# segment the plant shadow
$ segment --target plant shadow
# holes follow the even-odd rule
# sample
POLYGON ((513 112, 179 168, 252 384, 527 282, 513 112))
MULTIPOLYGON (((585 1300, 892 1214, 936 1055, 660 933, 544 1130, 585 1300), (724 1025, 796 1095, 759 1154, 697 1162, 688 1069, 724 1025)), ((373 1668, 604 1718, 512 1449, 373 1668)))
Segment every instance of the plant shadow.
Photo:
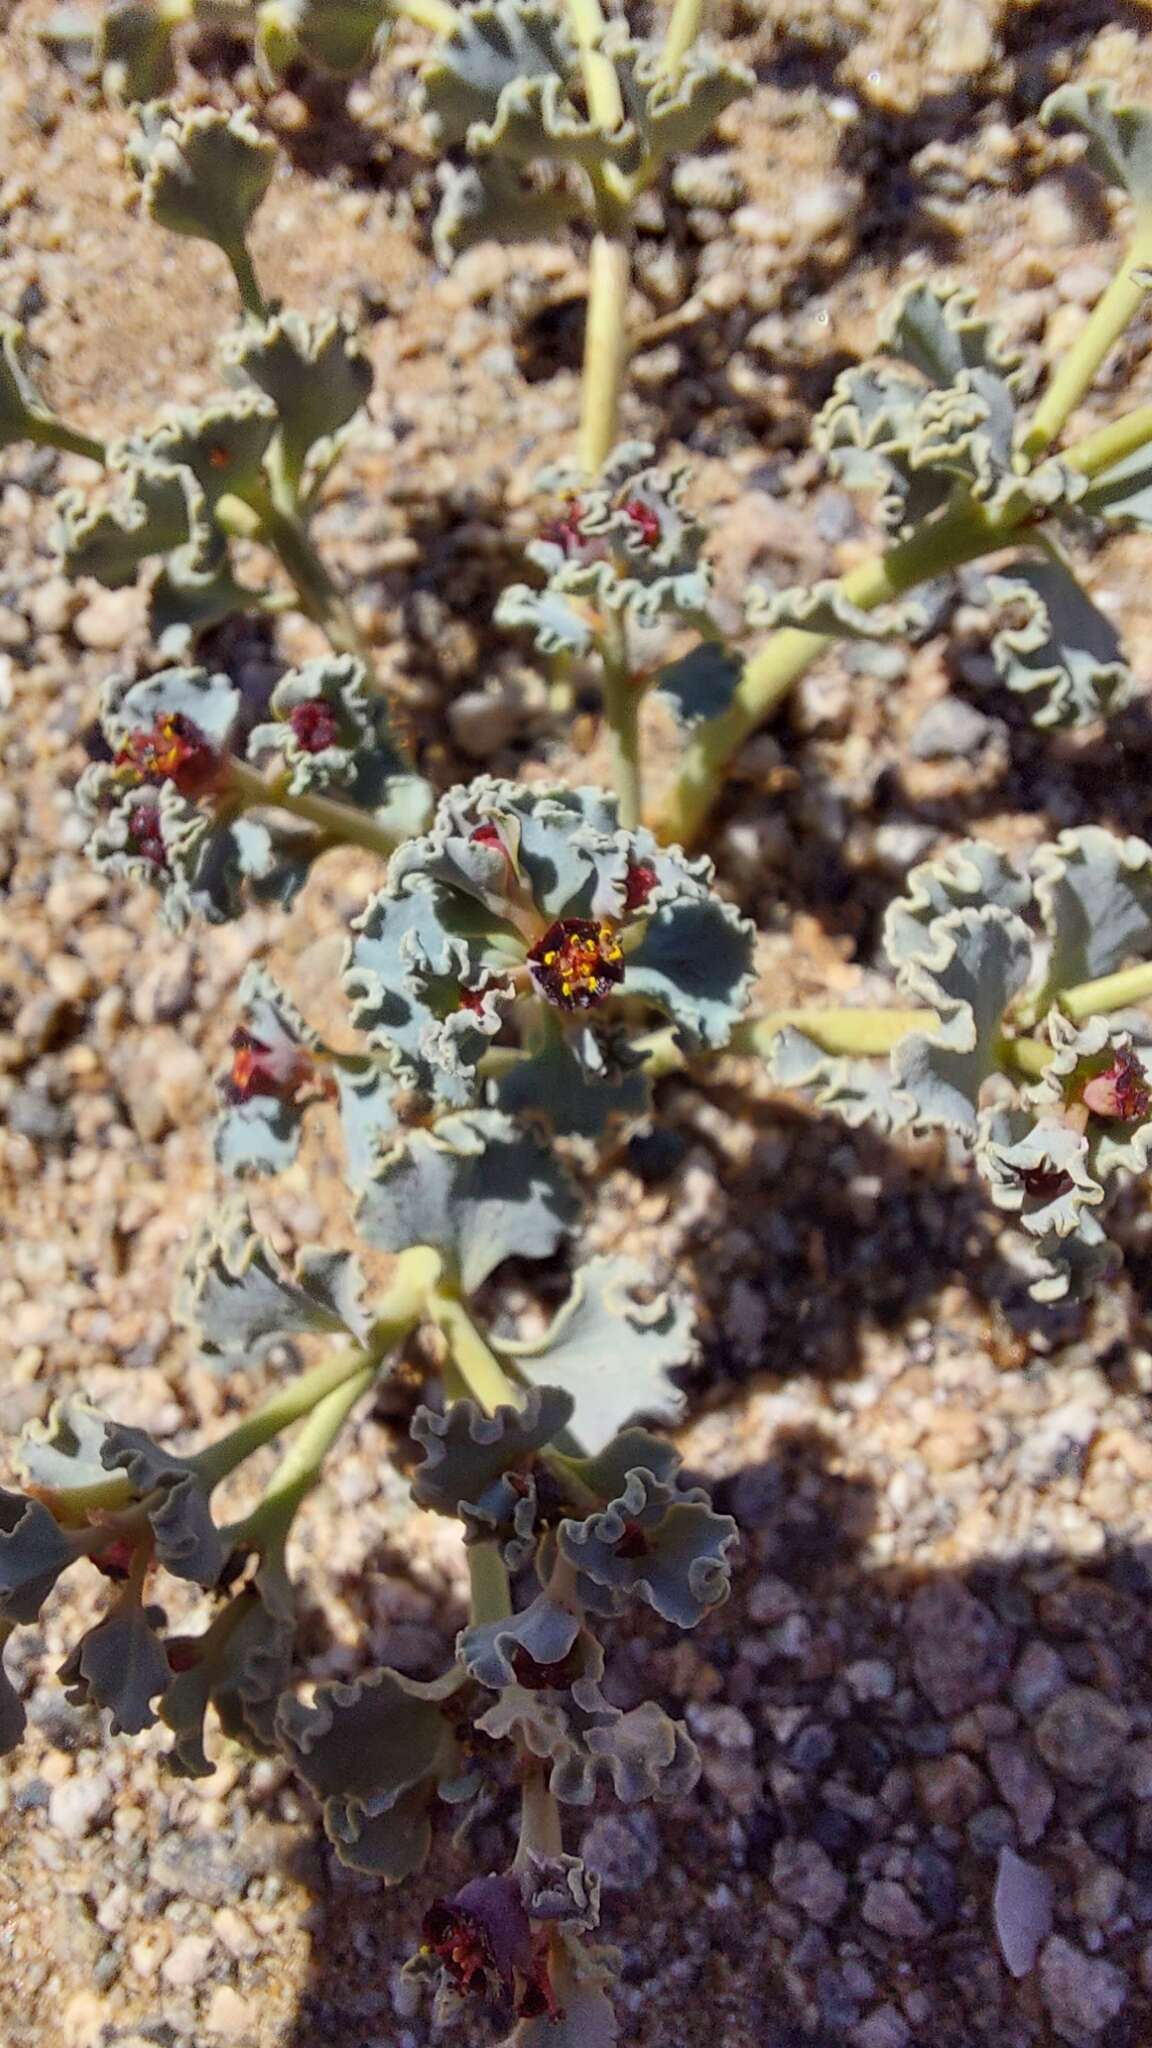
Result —
MULTIPOLYGON (((648 1615, 611 1634, 607 1689, 620 1706, 648 1696, 687 1716, 704 1758, 698 1790, 671 1808, 568 1812, 568 1837, 605 1875, 603 1937, 617 1949, 617 2007, 627 2048, 699 2048, 706 2040, 734 2048, 852 2048, 876 2040, 966 2048, 1030 2048, 1059 2039, 1106 2048, 1143 2048, 1152 2012, 1140 1959, 1152 1919, 1152 1810, 1141 1798, 1152 1547, 1104 1537, 1091 1557, 1047 1540, 937 1570, 893 1561, 901 1514, 819 1426, 777 1427, 767 1454, 714 1486, 718 1504, 738 1514, 743 1544, 731 1601, 683 1640, 648 1615), (1012 1848, 1055 1882, 1054 1942, 1043 1978, 1012 1979, 996 1947, 993 1895, 1001 1846, 1012 1848), (1069 2028, 1079 1966, 1103 2003, 1089 2030, 1069 2028)), ((312 1960, 294 2024, 276 2048, 420 2048, 441 2038, 398 1974, 419 1943, 423 1911, 477 1869, 505 1868, 515 1847, 513 1801, 498 1801, 465 1856, 440 1833, 427 1870, 397 1893, 342 1868, 319 1833, 305 1840, 292 1866, 311 1893, 312 1960)), ((1053 1442, 1042 1484, 1066 1491, 1085 1449, 1053 1442)), ((501 2029, 478 2013, 451 2034, 465 2048, 503 2039, 501 2029)))

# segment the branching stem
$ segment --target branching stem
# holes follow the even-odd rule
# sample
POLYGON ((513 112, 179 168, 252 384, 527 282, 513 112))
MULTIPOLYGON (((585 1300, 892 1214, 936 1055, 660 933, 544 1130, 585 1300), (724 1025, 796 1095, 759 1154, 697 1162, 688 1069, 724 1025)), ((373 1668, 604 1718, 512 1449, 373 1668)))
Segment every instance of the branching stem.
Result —
POLYGON ((268 307, 259 283, 252 258, 246 243, 242 241, 225 250, 245 312, 256 321, 263 322, 268 318, 268 307))
POLYGON ((788 1027, 799 1029, 826 1053, 867 1055, 887 1053, 910 1031, 930 1029, 938 1024, 936 1013, 928 1009, 913 1010, 846 1008, 839 1010, 785 1010, 746 1020, 735 1028, 729 1049, 734 1052, 755 1052, 767 1055, 775 1038, 788 1027))
POLYGON ((499 1545, 494 1541, 482 1541, 466 1545, 470 1582, 470 1610, 473 1623, 482 1625, 500 1621, 509 1617, 513 1611, 508 1574, 501 1555, 499 1545))
POLYGON ((229 763, 228 786, 244 808, 268 807, 285 811, 315 826, 334 844, 359 845, 387 859, 398 843, 395 835, 384 829, 371 813, 333 798, 307 792, 293 793, 286 788, 286 778, 268 779, 249 764, 233 758, 229 763))
POLYGON ((642 795, 638 721, 642 690, 634 674, 629 654, 626 624, 619 612, 609 611, 600 640, 604 718, 611 736, 613 781, 619 802, 620 824, 626 829, 635 829, 641 822, 642 795))
POLYGON ((303 1429, 281 1461, 260 1503, 246 1518, 221 1532, 227 1549, 242 1543, 252 1546, 282 1545, 301 1502, 319 1481, 327 1455, 353 1409, 372 1386, 378 1371, 378 1363, 368 1362, 316 1403, 303 1429))
POLYGON ((1133 319, 1148 289, 1133 277, 1133 271, 1152 266, 1152 223, 1140 223, 1122 258, 1119 269, 1099 299, 1078 337, 1062 357, 1020 446, 1025 458, 1034 459, 1053 445, 1068 418, 1089 389, 1105 356, 1133 319))
POLYGON ((52 446, 62 451, 82 456, 101 466, 107 466, 107 449, 104 442, 79 430, 52 416, 37 416, 30 419, 24 430, 24 438, 39 445, 52 446))
POLYGON ((473 1399, 490 1415, 499 1406, 520 1406, 518 1392, 475 1324, 459 1294, 444 1280, 428 1296, 428 1312, 447 1340, 452 1361, 473 1399))
MULTIPOLYGON (((690 843, 700 830, 719 791, 729 762, 749 736, 768 718, 796 681, 834 642, 834 636, 787 627, 776 632, 746 664, 728 708, 701 723, 686 746, 681 770, 653 824, 663 839, 690 843)), ((1022 491, 997 511, 968 499, 891 549, 843 575, 837 586, 840 596, 863 611, 871 611, 932 578, 1024 538, 1035 538, 1036 510, 1022 491)), ((1146 406, 1111 428, 1090 436, 1064 453, 1063 460, 1090 478, 1152 439, 1152 407, 1146 406)))
POLYGON ((701 32, 706 0, 674 0, 663 51, 663 67, 667 74, 675 74, 701 32))

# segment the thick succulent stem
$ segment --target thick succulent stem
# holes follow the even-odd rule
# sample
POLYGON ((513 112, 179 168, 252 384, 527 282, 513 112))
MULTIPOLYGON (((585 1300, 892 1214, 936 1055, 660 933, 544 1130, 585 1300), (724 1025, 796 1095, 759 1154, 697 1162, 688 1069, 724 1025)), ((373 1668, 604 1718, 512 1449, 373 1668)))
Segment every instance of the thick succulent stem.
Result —
POLYGON ((284 811, 316 827, 333 844, 358 845, 387 859, 398 843, 395 835, 383 828, 370 812, 332 798, 306 792, 294 794, 287 789, 285 777, 268 779, 248 764, 233 758, 228 768, 228 792, 239 799, 243 808, 272 808, 284 811))
POLYGON ((244 1543, 254 1547, 276 1541, 282 1544, 299 1506, 320 1479, 326 1457, 352 1411, 372 1385, 379 1369, 378 1362, 366 1362, 316 1404, 302 1430, 279 1464, 258 1506, 246 1518, 224 1531, 226 1547, 244 1543))
POLYGON ((867 1055, 887 1053, 911 1031, 930 1029, 938 1024, 936 1013, 929 1009, 903 1010, 848 1008, 840 1010, 784 1010, 749 1019, 737 1026, 730 1042, 729 1051, 768 1054, 775 1038, 791 1026, 801 1031, 826 1053, 867 1055))
POLYGON ((599 232, 594 236, 590 252, 589 289, 582 380, 580 450, 580 464, 589 480, 598 474, 618 437, 619 404, 628 360, 627 312, 630 283, 630 254, 627 241, 621 236, 599 232))
POLYGON ((247 493, 245 499, 259 519, 259 536, 279 558, 297 593, 301 610, 322 629, 337 653, 352 654, 371 668, 371 652, 357 627, 345 599, 337 589, 300 520, 265 487, 247 493))
POLYGON ((568 14, 579 49, 590 114, 600 128, 608 134, 620 125, 624 117, 624 106, 618 78, 612 62, 603 53, 600 46, 606 23, 598 0, 567 0, 568 14))
POLYGON ((189 1460, 209 1488, 218 1484, 258 1448, 366 1372, 377 1373, 383 1360, 399 1345, 420 1318, 439 1271, 439 1256, 424 1246, 401 1254, 390 1288, 379 1303, 379 1314, 365 1343, 305 1373, 280 1390, 232 1430, 189 1460))
POLYGON ((1145 405, 1085 437, 1066 452, 1064 459, 1089 477, 1097 477, 1152 441, 1152 405, 1145 405))
POLYGON ((268 306, 259 283, 252 258, 246 244, 242 241, 225 250, 245 312, 256 321, 263 322, 268 318, 268 306))
POLYGON ((519 1396, 517 1390, 472 1320, 459 1294, 446 1282, 440 1282, 428 1297, 428 1313, 445 1336, 452 1361, 473 1399, 489 1414, 502 1405, 519 1406, 519 1396))
POLYGON ((102 441, 79 430, 52 416, 43 416, 30 421, 25 430, 25 438, 39 445, 52 446, 62 451, 82 456, 101 466, 107 465, 107 447, 102 441))
MULTIPOLYGON (((698 834, 722 786, 726 767, 750 735, 764 723, 796 682, 835 641, 835 636, 788 627, 778 630, 746 664, 728 708, 700 724, 685 748, 681 770, 652 826, 664 840, 688 843, 698 834)), ((871 611, 929 580, 1022 539, 1036 539, 1036 510, 1022 492, 997 512, 969 499, 890 549, 842 576, 836 588, 841 596, 862 611, 871 611)), ((1063 460, 1088 478, 1095 476, 1152 439, 1152 407, 1147 407, 1065 451, 1063 460)))
POLYGON ((562 1824, 558 1804, 548 1785, 546 1769, 537 1759, 525 1759, 521 1796, 521 1815, 519 1841, 513 1867, 518 1868, 525 1864, 530 1853, 551 1860, 563 1854, 562 1824))
POLYGON ((1148 289, 1136 280, 1132 272, 1152 266, 1152 222, 1142 221, 1131 239, 1115 275, 1097 303, 1078 337, 1064 354, 1021 442, 1021 454, 1032 460, 1053 445, 1068 418, 1089 389, 1105 356, 1133 319, 1148 289))
POLYGON ((1005 1039, 1000 1047, 1002 1064, 1031 1079, 1039 1078, 1053 1059, 1053 1048, 1043 1040, 1025 1036, 1013 1039, 1005 1039))
POLYGON ((1107 1014, 1152 999, 1152 964, 1143 964, 1067 988, 1056 999, 1063 1012, 1075 1022, 1092 1015, 1107 1014))
POLYGON ((665 71, 672 74, 677 70, 701 32, 706 0, 674 0, 663 51, 663 62, 665 71))
POLYGON ((483 1625, 507 1619, 513 1611, 508 1574, 501 1555, 499 1545, 494 1541, 480 1541, 466 1545, 470 1582, 470 1610, 473 1623, 483 1625))
POLYGON ((614 786, 618 798, 620 823, 626 829, 635 829, 641 822, 642 797, 639 743, 639 710, 642 692, 630 662, 625 622, 618 612, 609 612, 601 638, 603 710, 605 721, 610 730, 614 786))

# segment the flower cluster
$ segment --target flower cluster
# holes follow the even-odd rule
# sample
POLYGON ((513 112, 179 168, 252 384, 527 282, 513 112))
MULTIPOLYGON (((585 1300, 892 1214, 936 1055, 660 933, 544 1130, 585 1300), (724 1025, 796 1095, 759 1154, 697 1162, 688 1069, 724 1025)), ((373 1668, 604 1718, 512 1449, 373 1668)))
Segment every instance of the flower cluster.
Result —
POLYGON ((711 863, 660 846, 648 832, 620 830, 612 801, 600 791, 526 786, 482 778, 443 797, 428 835, 407 842, 392 858, 387 884, 356 921, 344 980, 356 1022, 387 1055, 398 1081, 447 1106, 480 1100, 485 1055, 500 1035, 516 1030, 527 1054, 514 1068, 508 1106, 545 1115, 557 1131, 597 1128, 636 1058, 622 1001, 633 1011, 663 1013, 683 1045, 719 1048, 726 1042, 748 996, 753 930, 713 891, 711 863), (590 1110, 581 1097, 601 1092, 603 1111, 590 1110))
POLYGON ((815 1087, 817 1100, 858 1123, 870 1117, 887 1127, 942 1128, 966 1139, 995 1206, 1016 1216, 1031 1240, 1031 1293, 1048 1301, 1090 1284, 1116 1260, 1101 1220, 1108 1182, 1117 1171, 1142 1172, 1152 1154, 1152 1054, 1143 1011, 1076 1018, 1073 991, 1152 957, 1152 846, 1089 826, 1036 849, 1026 872, 981 842, 967 842, 910 873, 908 893, 891 904, 885 921, 885 946, 902 996, 925 1009, 925 1028, 906 1032, 883 1070, 862 1059, 828 1059, 802 1031, 786 1030, 776 1046, 775 1073, 788 1085, 815 1087))
POLYGON ((383 845, 406 815, 420 820, 426 785, 401 770, 393 752, 385 707, 368 699, 362 665, 347 657, 331 657, 286 673, 271 695, 271 721, 252 727, 239 692, 226 677, 191 668, 169 668, 141 682, 114 676, 102 692, 101 723, 110 760, 93 763, 81 779, 77 800, 96 821, 88 849, 95 863, 110 872, 149 881, 162 892, 167 919, 179 928, 196 914, 216 923, 238 915, 248 895, 290 903, 326 842, 323 832, 290 816, 294 798, 338 785, 346 802, 372 820, 383 845), (262 773, 270 762, 284 764, 271 781, 262 773))

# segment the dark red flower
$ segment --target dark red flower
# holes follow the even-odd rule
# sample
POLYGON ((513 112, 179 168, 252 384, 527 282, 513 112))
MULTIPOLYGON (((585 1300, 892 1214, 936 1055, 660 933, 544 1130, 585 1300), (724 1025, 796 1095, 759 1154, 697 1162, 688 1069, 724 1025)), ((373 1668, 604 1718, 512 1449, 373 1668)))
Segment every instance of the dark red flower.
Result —
POLYGON ((661 539, 661 528, 659 516, 655 509, 637 497, 626 502, 622 508, 625 515, 638 532, 639 538, 646 547, 654 547, 661 539))
POLYGON ((658 882, 657 872, 651 864, 646 862, 629 863, 625 885, 625 911, 632 912, 643 908, 658 882))
POLYGON ((1145 1121, 1152 1112, 1152 1095, 1146 1070, 1131 1047, 1118 1047, 1110 1065, 1084 1083, 1081 1099, 1090 1111, 1102 1117, 1123 1122, 1145 1121))
POLYGON ((142 728, 128 734, 114 755, 114 767, 126 781, 142 783, 171 782, 184 797, 194 798, 206 793, 220 778, 221 756, 194 722, 179 712, 160 714, 151 728, 142 728))
POLYGON ((1039 1166, 1019 1170, 1019 1180, 1024 1191, 1030 1198, 1042 1203, 1048 1203, 1070 1192, 1074 1184, 1071 1175, 1063 1169, 1039 1166))
POLYGON ((313 699, 294 706, 290 712, 288 721, 301 748, 307 753, 317 754, 337 744, 340 736, 339 723, 334 709, 324 699, 313 699))
POLYGON ((159 809, 153 804, 138 804, 133 807, 128 817, 128 830, 129 850, 159 868, 166 868, 168 864, 167 852, 162 836, 159 809))
POLYGON ((425 1951, 438 1958, 456 1991, 511 2003, 516 2017, 558 2016, 559 2012, 549 1975, 550 1938, 546 1929, 533 1931, 515 1877, 494 1874, 469 1880, 451 1899, 436 1899, 425 1916, 422 1933, 425 1951))
POLYGON ((615 1556, 624 1559, 638 1559, 649 1555, 652 1549, 643 1526, 636 1521, 628 1521, 620 1538, 613 1547, 615 1556))
POLYGON ((202 1661, 202 1647, 198 1638, 184 1637, 169 1638, 165 1646, 165 1653, 170 1668, 176 1675, 191 1670, 202 1661))
POLYGON ((491 992, 504 990, 503 982, 485 980, 480 987, 473 989, 465 989, 461 991, 459 1007, 478 1013, 482 1010, 485 999, 491 992))
POLYGON ((92 1557, 92 1562, 103 1575, 117 1582, 126 1580, 130 1574, 135 1549, 135 1545, 123 1536, 112 1540, 104 1550, 92 1557))
POLYGON ((232 1067, 220 1086, 225 1100, 234 1106, 262 1095, 290 1102, 314 1077, 313 1061, 304 1050, 286 1037, 273 1047, 262 1042, 244 1027, 238 1027, 230 1041, 233 1052, 232 1067))
POLYGON ((527 953, 535 989, 549 1002, 565 1011, 592 1008, 605 1000, 624 979, 623 952, 611 923, 582 917, 555 920, 527 953))
POLYGON ((509 1660, 517 1683, 529 1691, 561 1690, 569 1687, 584 1674, 584 1660, 578 1638, 563 1658, 543 1663, 531 1655, 523 1645, 519 1645, 513 1650, 509 1660))

